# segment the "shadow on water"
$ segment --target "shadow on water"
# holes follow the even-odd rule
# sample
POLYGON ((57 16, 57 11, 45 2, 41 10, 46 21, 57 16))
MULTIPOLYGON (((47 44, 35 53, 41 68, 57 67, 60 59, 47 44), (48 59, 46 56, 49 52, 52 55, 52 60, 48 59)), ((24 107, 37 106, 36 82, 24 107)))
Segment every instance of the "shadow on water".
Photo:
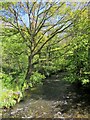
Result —
MULTIPOLYGON (((85 91, 78 86, 73 84, 72 85, 66 81, 64 80, 63 80, 65 73, 59 74, 61 75, 57 74, 59 75, 52 75, 49 79, 49 77, 43 82, 43 86, 39 89, 41 91, 41 95, 42 99, 50 100, 51 101, 55 101, 53 105, 55 107, 53 107, 55 112, 65 113, 69 112, 70 113, 71 111, 73 115, 76 110, 77 114, 81 114, 85 115, 90 113, 90 97, 89 92, 85 91)), ((38 96, 34 95, 35 96, 31 96, 33 97, 31 98, 38 99, 38 96)), ((39 96, 40 98, 40 93, 39 96)))
MULTIPOLYGON (((14 109, 9 111, 6 116, 11 117, 23 117, 27 116, 31 118, 34 117, 38 118, 39 117, 46 117, 52 118, 52 117, 56 118, 61 117, 84 117, 82 118, 88 117, 88 115, 90 112, 90 97, 88 93, 87 94, 76 86, 72 85, 65 81, 63 79, 66 73, 60 73, 60 75, 53 75, 50 77, 49 77, 43 81, 43 85, 40 85, 34 88, 32 88, 32 90, 27 92, 27 96, 28 96, 25 101, 22 102, 17 105, 16 106, 14 109)), ((5 117, 5 114, 4 115, 5 117)))

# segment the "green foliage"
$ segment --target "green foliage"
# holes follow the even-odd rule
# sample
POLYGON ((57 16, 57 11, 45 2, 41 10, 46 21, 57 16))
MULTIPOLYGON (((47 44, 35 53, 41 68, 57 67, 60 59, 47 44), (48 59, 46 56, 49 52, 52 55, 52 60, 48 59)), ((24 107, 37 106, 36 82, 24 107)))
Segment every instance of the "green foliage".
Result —
POLYGON ((88 53, 89 55, 88 50, 89 46, 88 37, 87 31, 88 27, 87 28, 88 20, 86 16, 88 15, 86 15, 87 11, 84 11, 79 19, 80 19, 77 24, 77 22, 76 21, 74 28, 73 28, 75 35, 75 37, 71 39, 73 39, 73 41, 70 45, 69 47, 70 49, 68 53, 67 54, 67 61, 69 61, 68 67, 67 68, 68 74, 66 78, 65 78, 66 80, 71 82, 72 83, 76 83, 74 82, 80 83, 84 86, 88 86, 86 85, 90 84, 90 72, 88 58, 88 53), (83 32, 83 27, 86 30, 83 32), (82 35, 82 31, 83 33, 82 35))
POLYGON ((14 80, 12 76, 13 75, 7 75, 9 74, 2 73, 1 75, 0 73, 0 78, 2 78, 2 83, 1 81, 0 88, 1 88, 0 91, 0 107, 4 107, 8 108, 13 106, 23 98, 23 95, 22 94, 25 89, 26 88, 25 83, 21 74, 19 77, 17 78, 19 78, 18 82, 16 81, 14 80), (16 82, 17 82, 17 86, 16 83, 16 82))
POLYGON ((37 84, 40 84, 43 78, 44 80, 45 78, 45 76, 40 73, 39 73, 36 71, 35 73, 34 71, 30 78, 30 83, 28 84, 32 87, 37 84))
POLYGON ((49 76, 56 71, 56 67, 54 66, 43 66, 40 71, 46 76, 49 76))
MULTIPOLYGON (((27 57, 26 53, 28 53, 28 50, 25 44, 23 44, 23 41, 19 34, 11 36, 10 37, 6 36, 1 39, 3 39, 2 44, 3 53, 2 51, 3 56, 2 61, 3 59, 3 65, 2 69, 7 73, 16 72, 22 72, 22 70, 24 70, 23 73, 26 69, 27 65, 27 57)), ((12 32, 9 32, 13 34, 13 30, 12 32)), ((8 29, 10 30, 9 27, 8 29)), ((5 31, 6 33, 6 28, 5 31)))
POLYGON ((70 61, 68 66, 67 69, 68 73, 68 77, 66 79, 72 83, 73 82, 81 82, 81 84, 86 84, 90 83, 89 78, 89 74, 85 74, 85 73, 89 73, 88 70, 88 52, 86 44, 85 46, 86 42, 82 44, 82 40, 81 42, 78 46, 77 44, 77 48, 75 48, 72 55, 69 54, 69 56, 67 60, 70 61))
POLYGON ((2 92, 2 96, 0 98, 0 107, 4 107, 9 108, 11 106, 15 105, 16 103, 17 102, 13 99, 11 94, 13 93, 9 90, 2 92))
POLYGON ((14 77, 14 79, 12 75, 16 73, 9 74, 11 75, 9 75, 4 73, 0 74, 2 75, 2 82, 3 86, 9 89, 9 88, 15 90, 22 90, 23 85, 25 80, 24 79, 24 75, 22 74, 18 74, 20 75, 15 77, 17 78, 14 77), (16 84, 17 84, 17 85, 16 86, 16 84))
POLYGON ((0 97, 0 108, 4 107, 7 108, 14 106, 17 102, 19 102, 22 96, 22 93, 20 91, 16 91, 5 89, 3 89, 0 97))
POLYGON ((8 87, 6 88, 11 88, 12 87, 11 82, 13 78, 12 77, 12 76, 2 73, 0 76, 1 79, 2 77, 2 82, 3 86, 8 87))

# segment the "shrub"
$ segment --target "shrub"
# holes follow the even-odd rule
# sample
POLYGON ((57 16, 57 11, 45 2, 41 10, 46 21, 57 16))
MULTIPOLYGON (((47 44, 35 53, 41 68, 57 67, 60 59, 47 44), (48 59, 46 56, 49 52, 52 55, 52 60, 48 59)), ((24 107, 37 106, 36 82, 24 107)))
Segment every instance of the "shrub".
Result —
POLYGON ((13 106, 18 102, 19 102, 22 96, 22 93, 19 91, 14 91, 6 89, 3 89, 2 92, 0 99, 0 108, 5 107, 3 108, 8 108, 13 106), (19 93, 19 94, 18 95, 18 93, 19 93))
POLYGON ((41 83, 42 79, 45 79, 45 76, 40 73, 36 71, 37 72, 33 72, 32 76, 30 78, 30 84, 29 82, 30 87, 34 87, 33 86, 41 83))

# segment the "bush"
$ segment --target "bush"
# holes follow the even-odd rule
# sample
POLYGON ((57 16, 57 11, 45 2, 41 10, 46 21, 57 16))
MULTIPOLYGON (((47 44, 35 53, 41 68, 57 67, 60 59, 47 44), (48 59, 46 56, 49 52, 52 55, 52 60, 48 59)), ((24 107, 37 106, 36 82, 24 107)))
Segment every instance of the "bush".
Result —
POLYGON ((42 81, 41 83, 42 79, 45 79, 45 76, 40 73, 36 71, 37 72, 33 72, 32 76, 30 78, 30 84, 29 82, 30 87, 33 87, 35 85, 42 83, 42 81))
POLYGON ((10 108, 8 107, 13 106, 22 99, 23 95, 22 97, 22 93, 26 87, 24 82, 25 82, 23 78, 23 75, 18 76, 17 82, 16 79, 13 79, 12 76, 4 73, 0 73, 0 78, 2 78, 2 81, 0 83, 0 94, 1 92, 0 97, 0 107, 3 108, 1 107, 10 108))
POLYGON ((16 91, 5 89, 4 90, 3 88, 2 93, 0 97, 0 108, 5 107, 3 108, 8 108, 13 106, 18 102, 19 102, 22 96, 22 93, 20 91, 16 91))
POLYGON ((0 77, 2 80, 2 85, 8 88, 12 88, 12 84, 11 84, 13 79, 11 75, 8 75, 4 73, 2 73, 1 72, 0 77))

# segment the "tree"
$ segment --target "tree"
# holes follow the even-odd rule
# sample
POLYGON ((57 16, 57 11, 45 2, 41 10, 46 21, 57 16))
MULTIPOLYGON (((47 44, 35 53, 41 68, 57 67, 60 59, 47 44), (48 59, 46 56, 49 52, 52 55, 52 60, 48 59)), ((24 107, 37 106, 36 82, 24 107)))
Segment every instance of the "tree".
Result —
MULTIPOLYGON (((67 29, 72 26, 73 22, 76 20, 77 16, 77 14, 81 14, 79 13, 75 13, 75 15, 73 11, 73 17, 70 17, 69 19, 69 14, 72 10, 71 7, 66 5, 66 3, 56 2, 50 2, 52 3, 46 2, 31 2, 27 0, 27 2, 23 2, 13 3, 14 2, 3 3, 2 16, 1 15, 2 20, 8 26, 14 29, 14 34, 18 34, 22 37, 23 41, 23 42, 28 48, 28 65, 25 79, 28 80, 29 80, 34 68, 35 63, 38 63, 35 61, 34 63, 34 59, 36 55, 38 55, 47 44, 49 42, 53 40, 52 38, 54 38, 57 34, 64 33, 66 30, 67 29), (25 19, 27 20, 24 20, 25 19)), ((7 35, 11 35, 12 31, 7 35)))
POLYGON ((72 35, 70 39, 71 39, 70 42, 70 46, 68 46, 69 50, 67 54, 68 58, 67 56, 67 61, 69 61, 68 68, 67 66, 68 74, 68 80, 73 83, 74 82, 81 84, 85 86, 85 85, 90 87, 89 84, 90 86, 90 74, 89 70, 90 72, 88 61, 89 57, 88 59, 89 56, 87 55, 89 54, 88 51, 89 46, 88 37, 89 31, 88 20, 88 16, 87 12, 88 13, 87 7, 86 5, 86 9, 80 14, 78 18, 79 18, 77 22, 75 22, 72 29, 71 28, 72 35))

